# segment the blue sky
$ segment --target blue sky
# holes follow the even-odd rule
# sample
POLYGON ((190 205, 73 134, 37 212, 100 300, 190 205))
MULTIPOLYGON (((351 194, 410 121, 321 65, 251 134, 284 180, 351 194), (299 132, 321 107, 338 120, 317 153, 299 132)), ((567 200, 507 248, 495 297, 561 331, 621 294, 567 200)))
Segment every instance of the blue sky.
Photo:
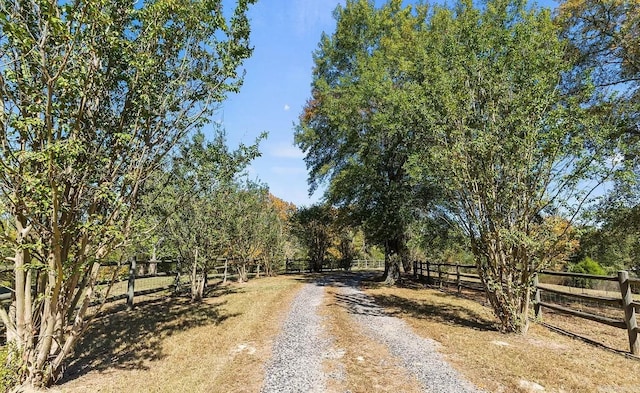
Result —
MULTIPOLYGON (((310 94, 311 75, 313 66, 312 52, 316 49, 323 31, 331 34, 336 28, 332 13, 338 4, 344 4, 344 0, 258 0, 257 4, 251 7, 249 15, 251 22, 251 42, 255 49, 252 57, 245 62, 246 77, 240 93, 231 95, 223 104, 214 120, 223 123, 230 147, 241 143, 251 144, 259 134, 265 131, 269 134, 267 140, 261 142, 262 157, 255 160, 249 169, 250 177, 266 183, 274 195, 299 206, 312 204, 322 197, 321 190, 312 195, 308 196, 307 173, 302 152, 293 146, 294 124, 310 94)), ((543 0, 539 4, 552 7, 557 3, 553 0, 543 0)), ((230 10, 234 2, 226 0, 225 4, 230 10)), ((378 5, 385 2, 377 0, 378 5)))

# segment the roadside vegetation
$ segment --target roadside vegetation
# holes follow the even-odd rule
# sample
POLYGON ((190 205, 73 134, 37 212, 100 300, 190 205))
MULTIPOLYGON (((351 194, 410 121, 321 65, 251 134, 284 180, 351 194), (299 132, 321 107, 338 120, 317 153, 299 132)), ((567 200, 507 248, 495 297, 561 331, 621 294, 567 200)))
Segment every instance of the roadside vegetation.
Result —
MULTIPOLYGON (((69 365, 68 375, 57 388, 65 393, 82 392, 88 389, 104 392, 113 392, 131 389, 142 391, 172 392, 188 383, 195 392, 259 391, 262 381, 262 366, 269 357, 270 346, 283 321, 291 301, 307 277, 287 275, 215 287, 211 295, 195 306, 186 299, 150 298, 133 311, 105 314, 80 343, 77 359, 69 365), (166 375, 181 375, 174 380, 166 375)), ((537 383, 550 392, 636 391, 640 362, 559 334, 534 324, 526 336, 502 334, 490 307, 474 294, 466 292, 461 296, 443 291, 410 286, 390 287, 374 282, 362 282, 366 293, 393 315, 404 319, 416 333, 439 342, 439 349, 461 374, 477 386, 492 392, 528 392, 526 382, 537 383)), ((338 289, 329 286, 320 312, 333 339, 332 347, 341 356, 325 360, 324 366, 327 373, 336 372, 337 363, 344 367, 346 380, 334 381, 336 392, 346 387, 355 392, 386 391, 420 391, 411 377, 403 373, 387 350, 357 329, 347 309, 341 306, 336 296, 338 289)), ((602 330, 603 337, 610 333, 602 330)))
MULTIPOLYGON (((440 342, 440 350, 459 372, 480 388, 490 392, 524 392, 536 391, 534 384, 541 385, 547 392, 632 392, 639 388, 637 376, 640 371, 640 361, 554 332, 541 325, 533 324, 526 335, 505 335, 499 332, 499 323, 483 296, 476 293, 465 293, 461 296, 454 293, 435 289, 426 289, 420 285, 416 286, 389 287, 370 282, 365 284, 366 292, 380 305, 393 315, 404 319, 416 333, 440 342)), ((585 331, 594 339, 624 351, 628 350, 628 343, 617 329, 608 328, 589 321, 580 321, 580 328, 585 331)), ((563 325, 565 316, 545 314, 545 319, 556 325, 563 325)), ((575 319, 570 322, 575 326, 575 319)))
POLYGON ((287 310, 301 283, 289 277, 274 277, 251 281, 243 284, 231 284, 216 286, 203 301, 195 305, 186 298, 151 298, 137 305, 136 310, 129 312, 107 313, 99 318, 80 343, 75 360, 69 366, 66 377, 57 388, 68 393, 92 391, 107 392, 136 391, 141 392, 174 392, 183 390, 186 385, 192 392, 258 392, 262 383, 262 366, 269 359, 272 341, 277 334, 287 310))
MULTIPOLYGON (((640 112, 640 3, 629 0, 564 0, 553 12, 523 0, 459 0, 448 6, 390 0, 378 7, 369 0, 348 0, 335 10, 336 30, 323 35, 315 52, 312 89, 295 128, 295 144, 305 152, 311 190, 327 186, 322 203, 300 208, 270 193, 268 186, 246 174, 267 134, 248 145, 229 146, 223 127, 209 123, 228 94, 241 91, 244 61, 252 55, 248 11, 255 0, 220 1, 196 0, 100 0, 84 1, 7 0, 0 4, 0 253, 7 262, 1 278, 6 303, 0 309, 7 344, 0 352, 0 380, 9 389, 48 387, 90 369, 134 368, 105 385, 129 389, 154 382, 152 389, 184 390, 172 384, 135 379, 154 367, 170 375, 184 369, 185 347, 202 356, 188 376, 196 391, 257 390, 257 378, 241 378, 242 370, 262 363, 282 309, 298 285, 286 278, 275 278, 288 259, 302 259, 317 273, 330 261, 348 271, 355 259, 385 259, 384 287, 372 286, 370 293, 417 329, 436 338, 468 377, 490 390, 517 389, 526 364, 535 365, 528 378, 555 389, 596 389, 615 376, 621 386, 630 386, 619 357, 558 338, 536 326, 529 336, 499 334, 528 332, 533 282, 540 271, 549 268, 589 274, 612 274, 621 268, 640 275, 640 163, 638 159, 640 112), (169 300, 155 299, 126 313, 102 304, 91 306, 97 295, 125 273, 124 262, 131 258, 178 258, 188 268, 189 288, 169 300), (417 258, 476 264, 489 308, 438 292, 395 287, 417 258), (577 368, 590 369, 587 353, 620 367, 579 380, 577 368), (208 279, 220 257, 239 283, 210 283, 208 279), (483 375, 478 369, 492 361, 499 365, 483 375), (108 263, 115 266, 107 278, 99 267, 108 263), (525 345, 559 339, 559 346, 525 345), (262 281, 249 280, 249 274, 269 276, 262 281), (571 370, 556 379, 551 374, 560 369, 571 370), (149 334, 138 337, 132 325, 149 334), (98 343, 109 343, 107 354, 98 343)), ((329 323, 350 352, 359 335, 348 328, 348 316, 338 311, 329 323)), ((375 388, 358 363, 348 364, 355 374, 348 385, 375 388)), ((597 290, 589 279, 577 279, 570 285, 597 290)))

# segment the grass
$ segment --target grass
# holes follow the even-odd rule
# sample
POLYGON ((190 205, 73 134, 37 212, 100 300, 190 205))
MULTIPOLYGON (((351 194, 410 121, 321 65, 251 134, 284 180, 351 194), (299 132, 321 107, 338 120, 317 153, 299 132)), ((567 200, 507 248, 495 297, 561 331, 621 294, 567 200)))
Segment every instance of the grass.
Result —
POLYGON ((340 356, 336 359, 330 359, 325 362, 325 369, 331 375, 342 372, 345 378, 331 379, 328 387, 328 391, 341 392, 365 393, 374 392, 393 392, 416 393, 422 391, 416 380, 407 374, 400 364, 399 360, 389 353, 388 349, 383 345, 362 334, 361 330, 352 320, 349 314, 348 306, 342 303, 335 287, 327 287, 323 311, 328 332, 334 339, 333 345, 340 356))
POLYGON ((269 358, 272 341, 278 332, 285 312, 301 283, 289 278, 276 277, 253 280, 248 283, 219 286, 201 303, 194 304, 183 298, 150 298, 145 301, 137 301, 135 309, 130 312, 124 311, 122 304, 115 305, 114 312, 95 320, 77 348, 77 359, 67 368, 65 380, 56 388, 64 392, 120 392, 124 391, 147 392, 259 392, 263 378, 263 365, 269 358))
MULTIPOLYGON (((112 312, 96 319, 77 349, 77 359, 66 369, 66 379, 56 388, 64 392, 117 392, 124 391, 147 392, 258 392, 263 382, 264 365, 270 357, 271 346, 297 289, 315 276, 291 276, 252 280, 245 284, 218 285, 203 303, 192 304, 185 298, 136 297, 136 309, 130 312, 124 310, 123 301, 110 305, 112 312)), ((390 288, 368 281, 363 289, 391 313, 406 320, 417 334, 437 340, 444 355, 467 379, 488 392, 526 392, 522 381, 543 385, 547 392, 612 392, 627 393, 640 391, 640 362, 555 333, 534 323, 526 336, 502 334, 495 330, 496 322, 491 311, 471 292, 461 295, 415 286, 390 288)), ((329 376, 328 392, 417 392, 420 388, 383 345, 364 335, 351 319, 347 304, 341 303, 337 287, 327 286, 327 293, 321 310, 327 331, 333 338, 333 347, 324 367, 329 376)), ((572 324, 618 347, 627 339, 624 331, 551 313, 545 310, 544 320, 554 324, 572 324)))
MULTIPOLYGON (((462 296, 433 289, 424 289, 420 286, 391 288, 368 282, 366 292, 391 313, 406 320, 416 333, 436 340, 442 344, 441 351, 454 366, 473 383, 489 392, 527 392, 526 384, 536 383, 544 387, 546 392, 640 392, 640 362, 553 332, 542 326, 533 323, 527 335, 504 335, 495 330, 496 322, 491 310, 480 303, 470 294, 462 296)), ((618 334, 625 338, 626 332, 616 329, 618 334)), ((584 323, 574 319, 574 323, 584 323)))

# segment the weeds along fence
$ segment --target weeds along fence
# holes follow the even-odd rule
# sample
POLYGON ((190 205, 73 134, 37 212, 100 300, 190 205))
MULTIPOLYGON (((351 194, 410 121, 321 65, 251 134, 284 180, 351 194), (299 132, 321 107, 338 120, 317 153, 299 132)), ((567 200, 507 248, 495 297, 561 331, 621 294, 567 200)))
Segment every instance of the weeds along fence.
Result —
MULTIPOLYGON (((605 276, 544 270, 534 278, 534 292, 533 304, 536 319, 541 321, 543 317, 543 309, 547 308, 556 312, 626 330, 629 341, 629 352, 634 355, 640 355, 640 345, 637 315, 640 309, 640 278, 631 277, 627 271, 620 271, 617 276, 605 276), (598 287, 603 289, 593 289, 598 287)), ((415 278, 430 285, 456 285, 458 292, 463 288, 476 291, 485 291, 475 265, 422 262, 414 262, 413 269, 415 278)))
MULTIPOLYGON (((352 270, 376 270, 385 269, 384 260, 377 260, 357 259, 352 261, 348 266, 345 266, 344 262, 337 260, 327 260, 323 261, 321 271, 352 270)), ((286 259, 285 264, 285 273, 298 273, 313 272, 313 265, 309 259, 286 259)))

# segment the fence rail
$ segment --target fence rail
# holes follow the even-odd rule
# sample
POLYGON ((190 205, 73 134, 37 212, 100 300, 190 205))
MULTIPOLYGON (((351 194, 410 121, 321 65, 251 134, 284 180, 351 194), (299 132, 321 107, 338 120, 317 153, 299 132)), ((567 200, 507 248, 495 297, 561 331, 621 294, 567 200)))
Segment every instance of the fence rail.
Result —
MULTIPOLYGON (((135 258, 122 262, 105 262, 101 264, 96 285, 96 294, 90 305, 96 305, 126 299, 129 308, 133 307, 135 297, 150 295, 165 292, 177 292, 182 290, 188 285, 192 266, 179 259, 139 260, 135 258)), ((208 279, 233 277, 237 274, 231 272, 235 259, 220 258, 216 262, 220 265, 211 267, 207 275, 208 279)), ((10 287, 0 285, 0 303, 11 302, 13 294, 10 287)), ((248 275, 260 275, 259 264, 250 263, 248 275)), ((12 275, 14 268, 11 266, 2 266, 0 270, 0 274, 12 275)))
MULTIPOLYGON (((640 309, 640 301, 634 299, 632 288, 633 284, 640 284, 640 278, 629 277, 628 271, 620 271, 617 276, 604 276, 588 274, 544 270, 534 277, 534 297, 533 302, 536 319, 541 320, 543 307, 557 312, 600 323, 627 331, 629 342, 629 352, 635 355, 640 355, 640 331, 637 320, 637 313, 640 309), (620 291, 618 296, 608 296, 600 294, 576 293, 569 290, 570 286, 554 285, 539 282, 539 276, 552 276, 556 277, 613 282, 617 283, 620 291), (569 298, 573 298, 614 308, 623 312, 619 317, 606 316, 571 308, 549 301, 542 301, 542 294, 546 292, 569 298)), ((481 277, 476 273, 470 273, 469 269, 477 271, 476 265, 467 265, 440 263, 422 262, 416 261, 413 266, 415 278, 430 285, 436 285, 440 287, 444 285, 456 285, 458 292, 463 288, 478 291, 484 291, 481 277), (461 273, 461 269, 468 270, 461 273)))
MULTIPOLYGON (((376 269, 374 270, 384 269, 385 264, 384 260, 374 260, 358 259, 351 261, 347 266, 343 261, 335 260, 327 260, 323 261, 320 271, 351 270, 365 270, 376 269)), ((314 271, 314 267, 310 259, 286 259, 285 264, 285 273, 301 273, 314 271)))

